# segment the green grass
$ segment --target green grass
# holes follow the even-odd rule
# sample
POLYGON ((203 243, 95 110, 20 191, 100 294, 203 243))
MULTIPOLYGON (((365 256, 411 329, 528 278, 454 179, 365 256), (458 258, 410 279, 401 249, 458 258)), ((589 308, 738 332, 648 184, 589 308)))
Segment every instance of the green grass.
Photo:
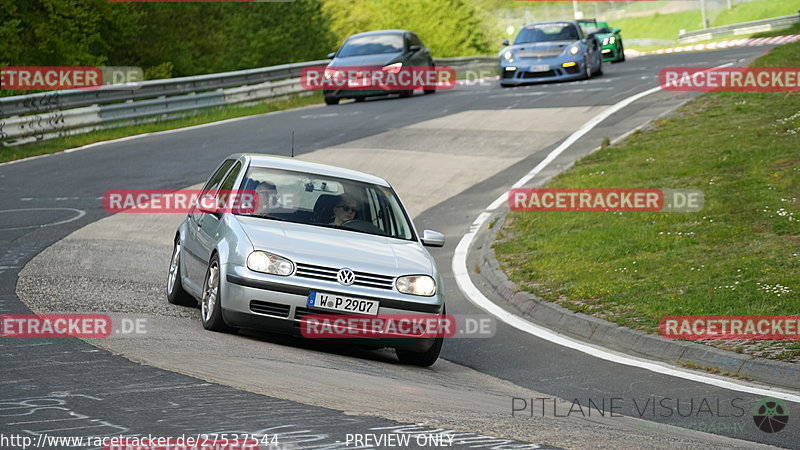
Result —
POLYGON ((795 0, 763 0, 755 2, 740 3, 730 10, 725 9, 712 21, 711 26, 721 26, 787 15, 797 14, 800 4, 795 0))
MULTIPOLYGON (((636 133, 621 143, 588 156, 547 185, 552 188, 672 188, 701 189, 705 196, 705 210, 695 213, 511 213, 495 246, 502 269, 520 286, 560 305, 653 333, 662 316, 692 314, 725 315, 750 314, 797 314, 800 309, 800 149, 800 92, 718 92, 701 95, 670 118, 657 121, 650 130, 636 133)), ((783 46, 754 62, 755 66, 800 67, 800 42, 783 46)), ((800 360, 800 341, 769 342, 782 350, 767 352, 777 359, 800 360)))
MULTIPOLYGON (((622 29, 623 39, 655 39, 676 41, 680 30, 694 31, 702 29, 702 17, 699 10, 695 10, 666 14, 656 14, 652 16, 615 20, 611 25, 622 29)), ((709 13, 709 26, 714 27, 793 14, 797 14, 798 5, 797 0, 763 0, 739 4, 730 10, 724 8, 709 13)))
POLYGON ((207 110, 191 116, 149 123, 134 124, 106 130, 100 130, 78 135, 57 138, 36 143, 25 144, 17 146, 0 147, 0 162, 5 162, 32 156, 54 153, 68 149, 102 141, 140 134, 181 128, 239 117, 262 114, 282 110, 322 103, 322 95, 316 92, 311 95, 243 107, 234 106, 207 110))
POLYGON ((682 29, 689 31, 701 28, 701 16, 699 11, 685 11, 681 12, 664 14, 657 13, 651 16, 616 20, 609 23, 610 26, 621 28, 622 32, 623 42, 627 39, 653 39, 673 41, 677 40, 678 31, 682 29))
POLYGON ((643 52, 651 52, 656 50, 676 47, 700 45, 715 42, 729 41, 733 40, 749 38, 758 38, 779 36, 796 34, 800 34, 800 23, 798 23, 789 28, 756 33, 750 35, 728 36, 713 39, 694 42, 687 44, 653 45, 655 46, 635 46, 635 50, 643 52))

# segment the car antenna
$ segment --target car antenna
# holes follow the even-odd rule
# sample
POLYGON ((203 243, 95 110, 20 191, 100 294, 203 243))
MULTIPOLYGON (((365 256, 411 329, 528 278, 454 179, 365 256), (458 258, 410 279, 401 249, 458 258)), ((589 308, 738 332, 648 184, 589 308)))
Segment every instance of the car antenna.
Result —
POLYGON ((292 130, 291 145, 291 156, 293 159, 294 155, 294 130, 292 130))

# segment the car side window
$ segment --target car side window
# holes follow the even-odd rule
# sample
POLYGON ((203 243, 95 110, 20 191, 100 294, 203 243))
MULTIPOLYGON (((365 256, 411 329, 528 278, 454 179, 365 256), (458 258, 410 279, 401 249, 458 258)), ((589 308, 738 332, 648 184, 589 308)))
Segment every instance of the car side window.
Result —
MULTIPOLYGON (((232 189, 236 179, 237 179, 242 167, 242 163, 237 161, 234 166, 230 171, 225 179, 220 186, 219 190, 223 191, 228 191, 232 189)), ((221 196, 218 195, 218 202, 224 202, 228 194, 227 192, 221 196)), ((219 204, 220 207, 224 206, 224 204, 219 204)))
POLYGON ((421 47, 424 47, 424 45, 416 34, 412 33, 411 32, 410 37, 411 45, 417 45, 421 47))
POLYGON ((230 171, 219 189, 223 190, 228 190, 232 189, 235 182, 238 176, 242 166, 241 162, 237 161, 234 166, 232 170, 230 171))
POLYGON ((235 160, 226 160, 217 170, 208 181, 203 188, 203 192, 216 189, 220 184, 224 176, 228 171, 233 164, 235 160))

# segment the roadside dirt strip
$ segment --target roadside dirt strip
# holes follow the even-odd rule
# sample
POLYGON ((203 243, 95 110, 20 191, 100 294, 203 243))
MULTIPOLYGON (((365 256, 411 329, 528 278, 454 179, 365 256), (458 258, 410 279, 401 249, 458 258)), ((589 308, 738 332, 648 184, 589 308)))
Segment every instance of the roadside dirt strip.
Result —
MULTIPOLYGON (((166 303, 164 288, 173 235, 183 215, 117 214, 86 226, 37 255, 20 273, 17 294, 34 312, 97 312, 148 318, 146 335, 137 337, 114 337, 89 341, 93 344, 134 361, 260 394, 338 410, 349 414, 377 417, 565 447, 724 447, 755 448, 753 443, 671 427, 648 428, 648 422, 637 419, 594 415, 590 417, 511 416, 511 398, 551 397, 441 359, 430 370, 398 365, 392 352, 351 350, 335 345, 250 333, 227 335, 203 331, 197 309, 175 307, 166 303)), ((605 107, 579 107, 575 108, 475 111, 455 114, 303 155, 302 159, 331 163, 384 176, 392 182, 414 216, 444 201, 568 135, 605 107)), ((569 402, 561 402, 559 410, 569 410, 569 402)))

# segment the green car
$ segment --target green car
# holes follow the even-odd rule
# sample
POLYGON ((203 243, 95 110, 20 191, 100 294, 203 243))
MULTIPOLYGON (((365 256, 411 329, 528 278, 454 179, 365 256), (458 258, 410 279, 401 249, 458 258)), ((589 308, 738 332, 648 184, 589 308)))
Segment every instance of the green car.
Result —
POLYGON ((594 19, 586 19, 584 20, 579 20, 580 25, 587 34, 594 34, 601 45, 603 61, 615 63, 625 61, 624 47, 623 45, 620 28, 611 28, 606 21, 597 21, 594 19))

